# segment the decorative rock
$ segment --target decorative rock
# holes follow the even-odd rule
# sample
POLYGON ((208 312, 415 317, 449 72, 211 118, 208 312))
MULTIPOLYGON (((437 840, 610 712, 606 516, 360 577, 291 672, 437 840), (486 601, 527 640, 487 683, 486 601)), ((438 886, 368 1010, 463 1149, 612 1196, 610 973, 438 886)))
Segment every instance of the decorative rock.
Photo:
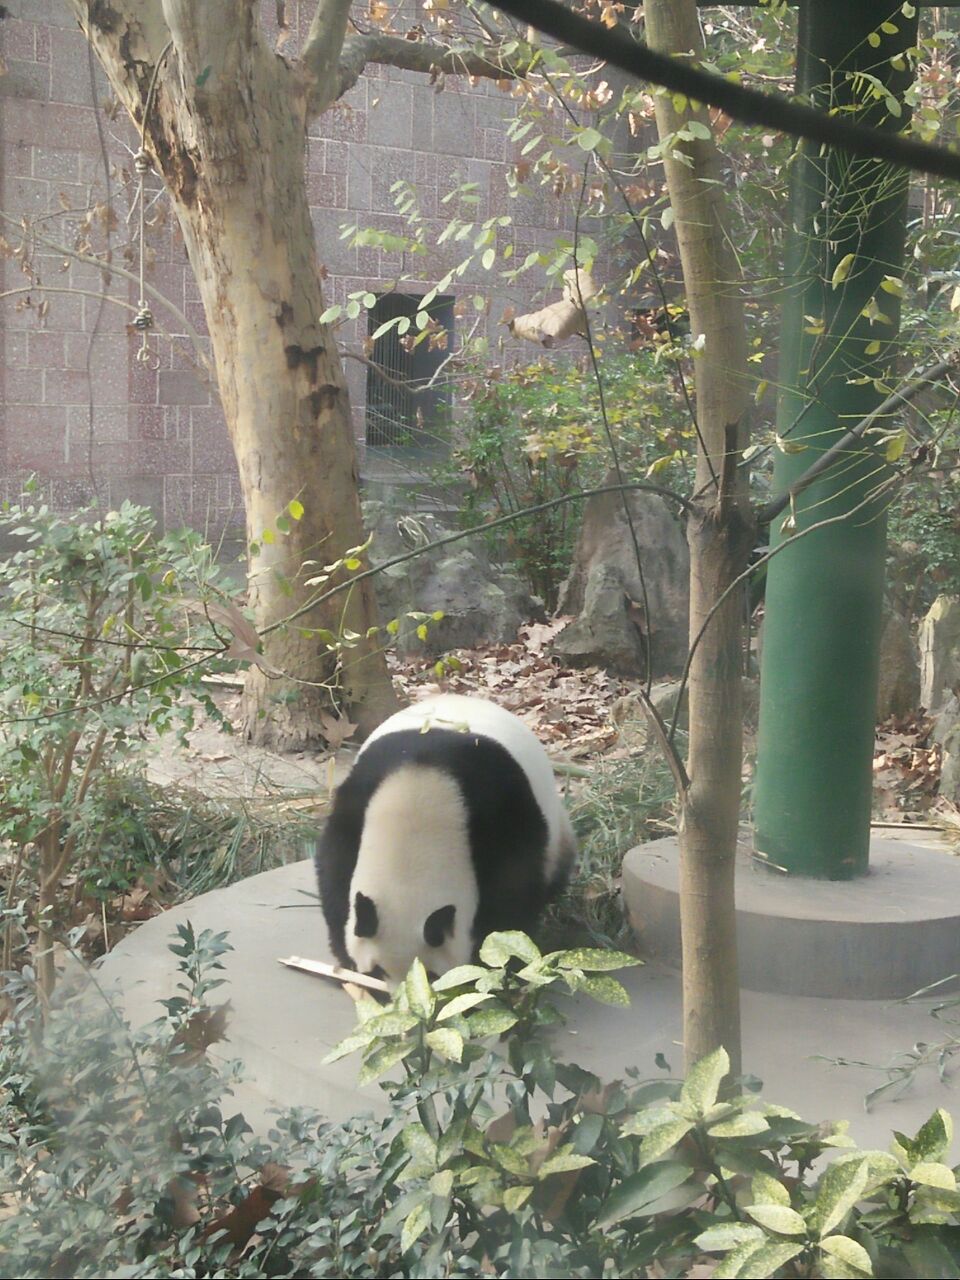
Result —
POLYGON ((955 804, 960 804, 960 698, 953 694, 941 708, 936 716, 932 733, 933 740, 941 745, 942 749, 941 773, 939 794, 955 804))
POLYGON ((951 692, 960 684, 960 598, 945 595, 937 598, 921 624, 919 638, 921 673, 921 704, 932 714, 949 698, 951 692))
POLYGON ((880 666, 876 720, 881 721, 891 716, 903 716, 915 711, 920 704, 920 677, 916 648, 909 624, 903 616, 892 610, 887 612, 884 622, 880 650, 880 666))
POLYGON ((578 615, 554 641, 553 652, 573 665, 601 665, 624 675, 645 676, 644 636, 651 636, 653 675, 675 674, 681 670, 687 654, 689 598, 689 555, 682 527, 664 500, 654 495, 634 492, 627 496, 643 562, 649 617, 643 618, 643 593, 630 532, 619 493, 598 495, 588 500, 571 572, 561 591, 558 612, 578 615))
MULTIPOLYGON (((397 645, 400 652, 437 655, 453 648, 514 641, 520 623, 543 618, 543 603, 528 593, 516 575, 491 563, 482 548, 479 535, 474 539, 429 552, 385 570, 373 579, 383 620, 398 619, 397 645), (443 611, 443 620, 429 623, 425 641, 416 634, 421 620, 408 614, 429 613, 443 611)), ((449 531, 433 514, 398 517, 378 501, 364 502, 365 526, 374 533, 370 562, 374 566, 421 545, 436 541, 449 531)))

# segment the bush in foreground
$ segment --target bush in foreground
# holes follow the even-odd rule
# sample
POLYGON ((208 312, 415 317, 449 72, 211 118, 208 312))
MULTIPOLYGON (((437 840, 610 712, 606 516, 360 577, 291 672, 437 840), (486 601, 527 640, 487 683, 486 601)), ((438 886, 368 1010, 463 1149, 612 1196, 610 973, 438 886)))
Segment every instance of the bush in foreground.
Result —
POLYGON ((5 1210, 0 1218, 0 1250, 6 1273, 24 1276, 365 1277, 683 1276, 698 1262, 717 1276, 958 1276, 960 1191, 946 1159, 952 1137, 950 1116, 938 1110, 913 1139, 896 1133, 891 1153, 857 1150, 840 1125, 811 1125, 754 1095, 727 1097, 720 1092, 728 1064, 722 1049, 697 1065, 684 1082, 663 1080, 605 1084, 583 1068, 554 1061, 544 1034, 561 1019, 551 995, 578 991, 613 1004, 627 1003, 623 989, 609 971, 636 961, 613 952, 585 950, 541 954, 525 934, 492 934, 481 949, 481 963, 452 971, 431 986, 417 964, 390 1006, 362 1003, 358 1028, 330 1058, 359 1051, 364 1082, 385 1075, 389 1114, 333 1126, 303 1111, 288 1112, 264 1142, 224 1106, 234 1070, 217 1067, 206 1050, 223 1032, 225 1008, 210 1003, 226 940, 182 925, 174 947, 183 977, 159 1021, 133 1034, 102 995, 91 992, 40 1017, 29 971, 11 981, 13 1011, 0 1032, 4 1122, 0 1150, 5 1210), (824 1169, 816 1163, 829 1150, 836 1156, 824 1169))

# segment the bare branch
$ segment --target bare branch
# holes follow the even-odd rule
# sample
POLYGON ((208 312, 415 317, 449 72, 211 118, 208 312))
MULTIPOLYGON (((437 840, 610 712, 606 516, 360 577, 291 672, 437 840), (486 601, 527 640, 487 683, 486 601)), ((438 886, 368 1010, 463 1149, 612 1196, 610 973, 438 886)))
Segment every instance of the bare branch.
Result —
MULTIPOLYGON (((96 267, 108 279, 115 275, 125 279, 139 286, 138 275, 112 262, 107 262, 93 255, 87 254, 54 241, 30 228, 24 229, 22 220, 11 216, 0 210, 0 220, 16 228, 33 241, 52 249, 57 253, 96 267)), ((184 332, 194 345, 200 364, 209 370, 209 363, 200 334, 182 311, 161 292, 149 283, 144 283, 144 292, 172 313, 183 327, 184 332)))
POLYGON ((340 60, 344 45, 351 0, 318 0, 316 11, 301 56, 301 64, 308 76, 307 112, 310 117, 319 114, 342 94, 340 60))
POLYGON ((781 97, 756 91, 690 65, 688 61, 656 52, 641 42, 622 24, 610 29, 580 16, 555 0, 489 0, 492 6, 556 39, 618 67, 642 80, 663 86, 690 99, 719 108, 738 121, 761 125, 821 144, 839 147, 855 155, 886 160, 918 172, 960 180, 960 154, 901 135, 870 128, 781 97))
POLYGON ((452 75, 464 75, 497 80, 522 78, 530 68, 527 63, 502 56, 496 45, 482 52, 475 50, 453 50, 429 40, 415 40, 379 33, 349 36, 344 43, 339 63, 339 84, 332 100, 340 98, 356 84, 369 61, 433 75, 439 72, 452 75))
POLYGON ((772 522, 793 500, 854 446, 859 443, 869 429, 900 406, 908 403, 926 388, 938 382, 960 367, 960 349, 956 349, 943 360, 921 372, 892 393, 878 406, 857 423, 832 445, 781 495, 762 506, 756 513, 757 524, 763 525, 772 522))

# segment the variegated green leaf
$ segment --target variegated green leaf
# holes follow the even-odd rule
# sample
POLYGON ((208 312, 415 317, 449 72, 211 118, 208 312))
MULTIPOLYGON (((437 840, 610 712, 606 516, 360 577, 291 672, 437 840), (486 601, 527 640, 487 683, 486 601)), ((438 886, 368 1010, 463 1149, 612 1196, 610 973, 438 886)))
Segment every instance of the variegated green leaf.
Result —
POLYGON ((766 1203, 746 1206, 745 1212, 765 1229, 783 1235, 806 1235, 807 1225, 803 1217, 787 1205, 766 1203))
POLYGON ((856 1269, 862 1276, 873 1276, 873 1268, 870 1256, 865 1248, 850 1237, 843 1235, 832 1235, 820 1240, 820 1247, 825 1253, 839 1259, 850 1267, 856 1269))
POLYGON ((701 1116, 716 1102, 721 1082, 728 1073, 730 1065, 728 1056, 725 1050, 719 1047, 696 1063, 688 1073, 681 1091, 681 1101, 693 1110, 697 1116, 701 1116))

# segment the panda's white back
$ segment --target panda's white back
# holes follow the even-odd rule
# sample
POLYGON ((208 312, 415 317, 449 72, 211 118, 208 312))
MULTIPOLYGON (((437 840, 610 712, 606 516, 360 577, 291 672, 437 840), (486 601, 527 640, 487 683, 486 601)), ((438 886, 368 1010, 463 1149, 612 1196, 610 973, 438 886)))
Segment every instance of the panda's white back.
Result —
POLYGON ((430 726, 449 730, 472 732, 493 740, 509 753, 525 773, 534 797, 547 825, 548 841, 545 853, 546 880, 550 882, 572 857, 575 840, 568 816, 559 798, 552 766, 544 748, 531 729, 509 711, 486 699, 454 694, 442 694, 414 704, 390 717, 366 740, 360 754, 375 741, 387 734, 412 729, 429 730, 430 726))

